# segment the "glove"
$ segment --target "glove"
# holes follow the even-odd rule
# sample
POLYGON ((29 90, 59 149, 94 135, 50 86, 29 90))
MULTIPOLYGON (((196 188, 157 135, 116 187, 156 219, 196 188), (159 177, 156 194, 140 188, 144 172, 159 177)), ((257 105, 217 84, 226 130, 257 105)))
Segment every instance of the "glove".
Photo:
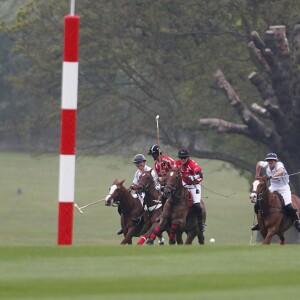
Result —
POLYGON ((190 175, 188 175, 188 179, 193 182, 194 182, 195 179, 194 176, 190 175))

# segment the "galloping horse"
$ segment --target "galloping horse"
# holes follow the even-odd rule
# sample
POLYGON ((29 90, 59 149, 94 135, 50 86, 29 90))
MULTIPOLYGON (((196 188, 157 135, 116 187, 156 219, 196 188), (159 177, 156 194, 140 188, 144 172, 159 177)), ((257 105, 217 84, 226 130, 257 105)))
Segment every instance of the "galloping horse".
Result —
MULTIPOLYGON (((180 173, 181 168, 174 168, 166 175, 166 184, 164 193, 168 199, 166 202, 161 216, 159 225, 157 226, 147 242, 147 244, 152 244, 155 237, 163 231, 170 216, 172 221, 170 232, 170 244, 183 244, 182 235, 183 231, 187 233, 187 238, 184 244, 191 244, 197 235, 200 244, 204 244, 204 236, 198 225, 198 220, 191 206, 191 196, 188 190, 184 188, 182 183, 181 172, 180 173), (176 241, 174 240, 176 235, 176 241)), ((201 200, 203 219, 204 223, 206 219, 206 213, 204 204, 201 200)))
POLYGON ((154 230, 157 224, 157 219, 162 213, 162 204, 158 200, 161 194, 161 192, 156 189, 154 180, 152 174, 151 176, 152 169, 149 171, 145 171, 140 175, 139 182, 137 188, 137 192, 140 196, 143 192, 145 194, 144 199, 144 216, 145 226, 146 233, 142 235, 142 236, 138 242, 139 245, 142 245, 150 236, 150 235, 154 230))
MULTIPOLYGON (((251 202, 254 203, 257 201, 258 205, 258 220, 260 231, 264 239, 262 244, 266 245, 270 244, 271 239, 276 233, 280 239, 280 244, 285 244, 285 239, 284 235, 285 231, 289 229, 292 225, 292 221, 290 217, 285 213, 284 208, 284 202, 281 195, 277 192, 271 192, 267 186, 267 182, 268 180, 266 176, 261 177, 257 177, 253 183, 253 188, 250 197, 251 202)), ((296 195, 292 195, 292 203, 294 207, 299 214, 300 206, 300 199, 296 195)))
POLYGON ((108 193, 105 199, 105 205, 110 206, 115 203, 122 206, 122 212, 124 216, 124 220, 122 226, 124 233, 124 238, 121 242, 121 244, 132 244, 132 238, 135 236, 140 236, 143 229, 143 224, 141 223, 137 225, 134 220, 142 216, 143 212, 143 207, 140 200, 137 198, 133 197, 131 193, 123 186, 124 181, 123 179, 120 183, 116 178, 108 193))

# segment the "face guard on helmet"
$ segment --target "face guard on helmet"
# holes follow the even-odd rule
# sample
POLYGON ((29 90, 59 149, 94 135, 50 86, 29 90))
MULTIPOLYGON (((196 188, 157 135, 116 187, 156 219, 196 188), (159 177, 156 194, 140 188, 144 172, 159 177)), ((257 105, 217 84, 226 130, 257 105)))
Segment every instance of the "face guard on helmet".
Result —
POLYGON ((162 149, 156 144, 152 146, 151 146, 149 150, 148 155, 152 155, 153 157, 154 158, 159 157, 157 156, 162 155, 162 149))
POLYGON ((189 151, 188 149, 184 148, 178 151, 178 158, 182 159, 184 158, 188 158, 190 156, 189 151))
POLYGON ((145 156, 142 154, 138 154, 134 156, 133 163, 146 162, 145 156))

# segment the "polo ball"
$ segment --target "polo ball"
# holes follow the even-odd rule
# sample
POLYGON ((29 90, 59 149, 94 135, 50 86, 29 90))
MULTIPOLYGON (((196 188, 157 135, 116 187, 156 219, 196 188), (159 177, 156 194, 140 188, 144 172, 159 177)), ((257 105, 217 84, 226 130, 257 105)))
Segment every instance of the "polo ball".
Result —
POLYGON ((213 238, 211 238, 210 241, 210 243, 215 243, 215 239, 213 238))

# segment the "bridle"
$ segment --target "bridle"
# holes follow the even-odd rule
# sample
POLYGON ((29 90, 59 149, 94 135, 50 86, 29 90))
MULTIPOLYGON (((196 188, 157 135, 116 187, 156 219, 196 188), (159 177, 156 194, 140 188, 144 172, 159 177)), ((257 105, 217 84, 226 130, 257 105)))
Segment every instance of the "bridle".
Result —
POLYGON ((179 188, 177 188, 179 184, 182 180, 179 170, 172 170, 169 172, 176 172, 178 175, 174 183, 172 184, 166 184, 165 187, 164 192, 165 196, 169 196, 171 194, 175 196, 175 197, 179 197, 180 192, 184 189, 184 186, 182 186, 179 188), (176 191, 177 189, 177 193, 175 193, 176 191), (169 189, 169 193, 168 191, 169 189))
POLYGON ((264 184, 263 183, 262 188, 260 192, 258 192, 260 193, 256 192, 257 196, 257 201, 261 201, 263 200, 267 190, 267 186, 265 181, 264 184))

